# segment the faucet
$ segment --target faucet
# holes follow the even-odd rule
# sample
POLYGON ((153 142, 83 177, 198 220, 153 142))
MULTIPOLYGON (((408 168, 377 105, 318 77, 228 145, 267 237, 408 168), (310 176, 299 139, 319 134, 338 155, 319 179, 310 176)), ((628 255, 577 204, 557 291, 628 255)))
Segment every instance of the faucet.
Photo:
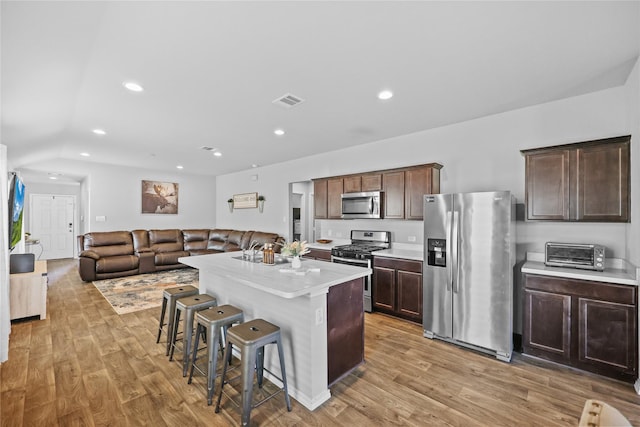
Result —
POLYGON ((251 256, 251 261, 253 261, 255 260, 255 256, 257 251, 256 247, 260 244, 258 241, 254 240, 255 241, 252 241, 249 247, 249 250, 252 251, 251 256))

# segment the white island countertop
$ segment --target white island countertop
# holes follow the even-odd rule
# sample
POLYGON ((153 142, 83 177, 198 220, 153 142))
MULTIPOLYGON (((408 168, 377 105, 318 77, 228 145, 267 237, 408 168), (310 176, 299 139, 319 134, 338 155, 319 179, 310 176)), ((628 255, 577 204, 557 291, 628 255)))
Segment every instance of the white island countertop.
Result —
POLYGON ((267 265, 260 262, 254 262, 237 259, 243 255, 240 251, 214 254, 184 257, 178 258, 181 263, 203 270, 209 269, 214 270, 217 276, 226 277, 258 290, 283 298, 289 299, 310 294, 326 293, 329 287, 372 274, 372 270, 367 268, 307 259, 302 258, 302 266, 296 270, 292 270, 290 262, 281 262, 274 265, 267 265))

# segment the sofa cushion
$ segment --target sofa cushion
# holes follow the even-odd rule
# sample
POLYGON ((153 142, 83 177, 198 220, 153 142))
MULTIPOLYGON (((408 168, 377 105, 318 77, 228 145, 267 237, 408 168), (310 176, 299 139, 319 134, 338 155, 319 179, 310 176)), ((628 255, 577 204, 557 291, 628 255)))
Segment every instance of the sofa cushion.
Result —
POLYGON ((158 266, 180 264, 177 258, 190 256, 189 252, 183 251, 176 251, 173 252, 156 253, 155 258, 155 265, 158 266))
POLYGON ((207 246, 207 249, 218 251, 224 251, 224 247, 227 241, 229 235, 232 230, 224 229, 214 229, 209 231, 209 238, 207 246))
POLYGON ((243 237, 245 233, 244 231, 232 230, 229 234, 227 242, 228 243, 237 247, 242 247, 242 243, 243 237))
POLYGON ((116 231, 112 232, 92 232, 84 235, 83 246, 83 250, 88 251, 92 251, 101 257, 109 257, 123 255, 133 255, 134 250, 131 233, 127 231, 116 231))
POLYGON ((96 261, 96 273, 107 273, 123 271, 133 270, 138 268, 139 260, 138 256, 132 255, 121 255, 117 256, 110 256, 102 258, 96 261))
POLYGON ((156 254, 161 253, 183 251, 183 241, 182 232, 177 229, 169 229, 165 230, 149 230, 149 239, 150 247, 156 254))
POLYGON ((252 243, 257 243, 257 248, 262 248, 265 244, 269 243, 274 244, 274 251, 279 252, 280 246, 275 243, 282 243, 279 238, 280 236, 275 233, 252 231, 245 234, 250 234, 249 239, 249 245, 244 249, 247 249, 252 243))
POLYGON ((182 230, 183 237, 184 243, 184 250, 191 252, 198 250, 206 250, 208 242, 209 236, 209 229, 191 229, 189 230, 182 230))
POLYGON ((146 250, 150 250, 149 238, 149 234, 147 230, 138 230, 140 229, 131 231, 133 240, 134 248, 137 252, 142 252, 146 250))

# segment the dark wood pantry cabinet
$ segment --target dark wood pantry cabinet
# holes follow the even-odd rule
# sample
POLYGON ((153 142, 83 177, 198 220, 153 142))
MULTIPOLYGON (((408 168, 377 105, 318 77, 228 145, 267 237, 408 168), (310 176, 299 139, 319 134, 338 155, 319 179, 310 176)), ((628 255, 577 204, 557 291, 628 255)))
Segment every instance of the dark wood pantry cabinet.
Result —
POLYGON ((525 201, 528 220, 603 222, 628 222, 630 218, 630 136, 618 137, 552 147, 526 150, 522 150, 526 163, 526 182, 525 201))
POLYGON ((524 274, 524 308, 523 353, 629 382, 635 381, 638 370, 637 288, 633 286, 529 274, 524 274))

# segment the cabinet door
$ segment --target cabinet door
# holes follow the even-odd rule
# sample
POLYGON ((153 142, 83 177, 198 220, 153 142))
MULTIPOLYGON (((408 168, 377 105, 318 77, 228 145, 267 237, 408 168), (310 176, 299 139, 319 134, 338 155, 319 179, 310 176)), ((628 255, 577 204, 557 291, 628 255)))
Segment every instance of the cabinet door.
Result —
POLYGON ((625 222, 629 221, 629 143, 615 143, 603 144, 577 149, 577 174, 578 184, 577 188, 576 219, 584 221, 594 221, 625 222))
POLYGON ((578 298, 579 339, 578 354, 580 365, 585 364, 590 365, 586 369, 603 374, 610 374, 615 377, 618 372, 630 374, 632 380, 637 371, 637 350, 636 307, 632 305, 622 304, 585 298, 578 298))
POLYGON ((396 295, 395 292, 396 288, 395 279, 395 269, 383 267, 374 267, 372 294, 373 306, 384 311, 395 311, 395 305, 396 295))
POLYGON ((328 194, 327 179, 314 181, 314 217, 317 219, 327 219, 327 198, 328 194))
POLYGON ((344 193, 350 193, 359 192, 363 191, 361 185, 361 176, 357 175, 359 176, 355 176, 345 177, 343 181, 344 187, 344 193))
POLYGON ((405 208, 404 207, 405 200, 404 187, 404 179, 405 175, 404 171, 396 171, 396 172, 383 173, 384 209, 384 218, 391 219, 404 219, 405 208))
POLYGON ((398 312, 404 317, 417 322, 422 323, 423 317, 423 294, 422 273, 408 272, 409 271, 397 270, 398 306, 398 312))
POLYGON ((365 192, 372 191, 382 191, 382 174, 377 174, 369 174, 361 176, 361 191, 365 192))
POLYGON ((327 209, 328 213, 327 217, 330 219, 340 219, 341 215, 342 205, 341 196, 343 192, 343 178, 336 178, 334 179, 328 179, 327 184, 328 193, 327 200, 327 209))
POLYGON ((432 167, 420 167, 420 168, 405 170, 405 219, 412 220, 423 220, 423 196, 426 194, 432 194, 432 167))
POLYGON ((555 150, 526 155, 526 192, 527 220, 570 220, 570 171, 569 166, 570 154, 569 150, 555 150))
POLYGON ((525 289, 525 321, 523 335, 525 353, 563 363, 568 364, 571 357, 571 296, 525 289))

